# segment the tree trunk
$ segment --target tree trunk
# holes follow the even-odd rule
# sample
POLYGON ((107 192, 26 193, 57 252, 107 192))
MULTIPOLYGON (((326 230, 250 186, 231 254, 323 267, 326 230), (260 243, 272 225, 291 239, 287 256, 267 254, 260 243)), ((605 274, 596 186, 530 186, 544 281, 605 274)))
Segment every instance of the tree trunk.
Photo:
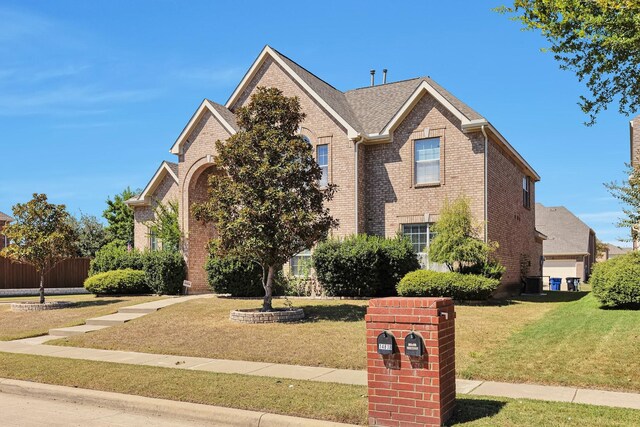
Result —
POLYGON ((44 272, 41 272, 40 275, 40 283, 39 292, 40 300, 40 304, 44 304, 45 303, 44 284, 44 272))
POLYGON ((265 312, 273 311, 272 302, 272 295, 273 281, 275 269, 274 266, 269 266, 266 281, 263 285, 265 290, 265 296, 263 302, 263 306, 262 311, 265 312))

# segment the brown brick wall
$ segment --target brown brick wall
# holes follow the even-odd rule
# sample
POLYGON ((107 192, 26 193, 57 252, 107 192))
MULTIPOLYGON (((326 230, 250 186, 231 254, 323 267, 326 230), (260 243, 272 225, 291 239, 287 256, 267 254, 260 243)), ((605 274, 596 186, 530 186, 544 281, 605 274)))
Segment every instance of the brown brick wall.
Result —
POLYGON ((383 298, 371 300, 365 317, 367 334, 367 359, 369 410, 369 426, 404 426, 408 427, 441 426, 452 414, 455 404, 455 314, 453 302, 448 298, 383 298), (404 339, 411 331, 422 337, 425 352, 422 357, 410 357, 405 354, 404 339), (397 346, 396 354, 382 355, 377 353, 377 336, 386 331, 393 335, 397 346))
POLYGON ((134 247, 141 250, 150 248, 150 239, 148 233, 148 228, 145 223, 154 219, 154 210, 157 203, 159 201, 165 204, 171 201, 179 201, 179 196, 178 185, 173 178, 167 173, 160 184, 151 196, 152 200, 151 206, 142 206, 134 207, 134 247))
POLYGON ((502 291, 518 291, 520 283, 520 266, 521 260, 531 264, 527 275, 541 275, 539 259, 542 254, 542 244, 535 239, 535 183, 531 180, 531 199, 530 208, 525 208, 523 204, 522 187, 523 171, 494 140, 490 139, 488 162, 488 216, 487 227, 489 240, 498 242, 500 246, 497 251, 498 257, 506 269, 502 282, 505 287, 502 291))
POLYGON ((630 125, 630 159, 632 164, 636 165, 640 164, 640 115, 631 120, 630 125))
POLYGON ((480 223, 484 217, 483 160, 484 141, 479 133, 465 134, 461 131, 460 122, 430 95, 425 95, 395 131, 392 143, 367 146, 366 151, 365 185, 367 233, 392 237, 399 231, 400 224, 415 221, 407 217, 424 217, 424 213, 438 214, 447 198, 451 201, 461 195, 469 198, 473 214, 480 223), (425 128, 430 128, 430 137, 440 136, 441 151, 440 162, 441 171, 440 186, 416 187, 413 183, 413 139, 423 137, 425 128))
MULTIPOLYGON (((330 154, 331 159, 330 168, 330 178, 332 183, 338 186, 335 196, 328 206, 333 216, 339 220, 340 225, 339 229, 334 231, 334 235, 345 236, 354 233, 355 229, 354 198, 354 145, 347 136, 345 129, 330 116, 328 112, 324 109, 274 61, 268 59, 260 68, 251 82, 232 108, 248 104, 250 95, 260 86, 280 88, 286 96, 297 96, 307 117, 303 124, 303 130, 311 140, 315 147, 319 140, 327 138, 331 139, 330 154)), ((363 209, 360 209, 361 223, 364 216, 363 209)), ((360 202, 362 207, 365 201, 361 199, 360 202)), ((360 159, 364 158, 362 153, 360 159)))

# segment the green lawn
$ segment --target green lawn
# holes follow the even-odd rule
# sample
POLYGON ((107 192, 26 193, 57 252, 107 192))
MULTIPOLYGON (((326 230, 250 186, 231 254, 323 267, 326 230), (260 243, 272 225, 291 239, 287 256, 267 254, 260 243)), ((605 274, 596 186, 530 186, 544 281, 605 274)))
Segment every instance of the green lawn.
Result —
MULTIPOLYGON (((43 356, 0 353, 0 377, 145 396, 282 414, 365 425, 367 420, 367 387, 294 380, 284 380, 262 377, 204 372, 66 359, 43 356)), ((616 426, 632 426, 640 417, 640 411, 565 403, 544 402, 520 399, 516 400, 490 397, 475 397, 460 396, 454 417, 447 425, 482 426, 574 426, 579 427, 616 426)))
MULTIPOLYGON (((456 361, 457 375, 464 378, 566 385, 640 392, 640 311, 600 310, 595 299, 588 293, 553 292, 545 296, 523 297, 502 304, 480 305, 456 305, 456 361)), ((301 323, 250 325, 233 323, 228 318, 230 309, 255 307, 259 301, 215 298, 196 300, 174 306, 129 323, 89 334, 58 340, 53 344, 203 357, 356 369, 366 369, 364 317, 367 302, 338 300, 294 300, 294 305, 303 307, 309 318, 301 323)), ((283 300, 276 300, 276 306, 283 306, 283 300)))
POLYGON ((75 295, 71 296, 56 296, 48 297, 46 301, 73 301, 75 305, 68 308, 53 310, 25 312, 12 312, 10 308, 10 302, 25 301, 33 301, 38 297, 0 298, 0 340, 5 341, 42 335, 47 334, 49 329, 79 325, 84 324, 86 319, 109 314, 117 312, 119 308, 131 305, 142 303, 159 299, 159 297, 149 296, 97 297, 91 295, 75 295))
MULTIPOLYGON (((304 308, 307 317, 304 322, 289 324, 271 324, 251 325, 234 323, 229 320, 229 313, 231 309, 256 307, 260 301, 217 298, 192 301, 164 309, 151 315, 105 330, 56 341, 52 344, 190 356, 342 368, 347 369, 366 369, 366 342, 364 316, 369 301, 337 300, 293 300, 294 305, 304 308)), ((492 349, 505 343, 509 336, 531 322, 536 322, 559 303, 547 301, 543 303, 531 302, 484 306, 457 306, 457 342, 458 366, 463 368, 492 349)), ((284 306, 283 300, 274 300, 274 306, 284 306)))
POLYGON ((640 311, 600 309, 597 300, 589 294, 579 300, 562 305, 548 313, 540 320, 511 335, 507 342, 478 358, 460 371, 463 377, 488 379, 515 382, 532 382, 635 391, 640 391, 640 311))

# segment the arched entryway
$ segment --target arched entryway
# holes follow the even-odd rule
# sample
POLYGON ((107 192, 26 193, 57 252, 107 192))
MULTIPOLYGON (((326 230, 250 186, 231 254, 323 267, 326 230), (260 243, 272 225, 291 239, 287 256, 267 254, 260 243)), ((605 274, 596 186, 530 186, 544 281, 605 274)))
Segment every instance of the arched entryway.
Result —
POLYGON ((187 208, 182 212, 182 228, 184 232, 184 243, 183 248, 187 266, 187 277, 192 284, 191 293, 204 293, 210 291, 207 281, 207 275, 204 269, 208 255, 207 244, 216 234, 213 225, 196 220, 192 212, 192 205, 208 200, 208 180, 211 175, 219 172, 209 161, 204 161, 199 165, 195 164, 186 177, 183 189, 183 206, 187 208))

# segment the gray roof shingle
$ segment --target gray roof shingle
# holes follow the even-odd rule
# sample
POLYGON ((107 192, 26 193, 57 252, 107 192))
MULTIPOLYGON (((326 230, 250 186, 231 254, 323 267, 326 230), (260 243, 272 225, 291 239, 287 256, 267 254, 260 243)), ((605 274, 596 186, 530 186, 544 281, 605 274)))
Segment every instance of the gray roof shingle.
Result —
POLYGON ((330 106, 340 116, 352 126, 355 130, 369 134, 377 134, 385 127, 423 81, 428 83, 466 117, 470 120, 483 119, 481 115, 449 92, 429 77, 422 77, 385 84, 350 90, 344 93, 332 86, 292 60, 274 49, 284 62, 330 106))
POLYGON ((175 175, 176 176, 178 176, 178 164, 173 162, 165 161, 165 162, 167 165, 175 175))
POLYGON ((0 211, 0 221, 5 222, 12 222, 14 219, 8 215, 0 211))
POLYGON ((537 202, 535 207, 536 223, 535 227, 549 238, 543 242, 543 251, 544 255, 560 254, 589 254, 589 236, 592 231, 591 228, 572 213, 565 206, 551 207, 547 207, 537 202))
POLYGON ((208 99, 208 100, 219 114, 230 124, 236 132, 239 128, 236 119, 235 114, 228 109, 226 107, 208 99))

